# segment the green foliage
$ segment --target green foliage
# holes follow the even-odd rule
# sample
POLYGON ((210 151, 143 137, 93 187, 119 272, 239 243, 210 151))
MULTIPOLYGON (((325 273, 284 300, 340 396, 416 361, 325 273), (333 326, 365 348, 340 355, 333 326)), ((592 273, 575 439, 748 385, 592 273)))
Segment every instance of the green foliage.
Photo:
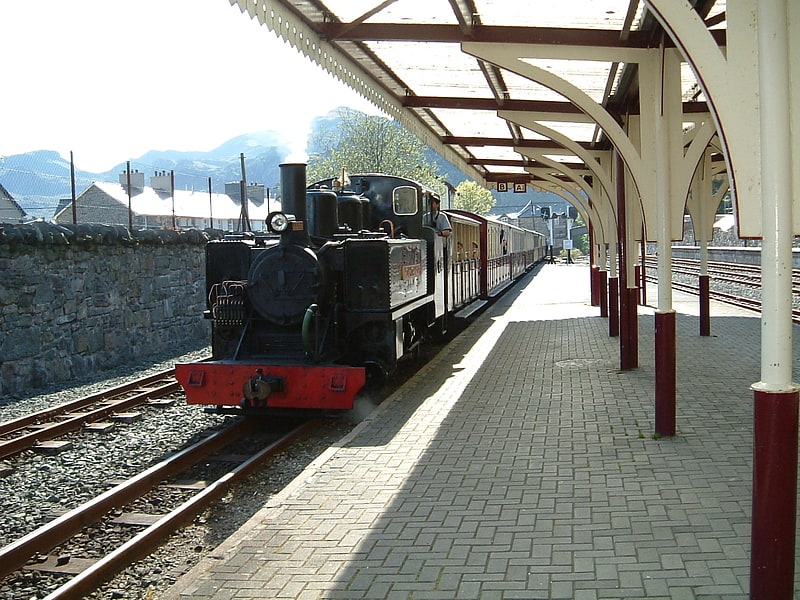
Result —
POLYGON ((575 248, 579 249, 582 253, 587 255, 590 253, 589 244, 589 237, 588 233, 586 234, 581 234, 578 238, 574 240, 574 244, 575 248))
POLYGON ((462 209, 479 214, 486 214, 491 211, 495 204, 495 199, 489 190, 481 186, 476 181, 468 180, 460 183, 456 188, 456 196, 454 200, 454 208, 462 209))
POLYGON ((428 185, 443 195, 444 187, 442 177, 438 176, 436 165, 425 158, 426 145, 395 121, 378 116, 372 116, 354 110, 342 109, 338 112, 339 126, 318 135, 312 141, 311 147, 315 149, 308 162, 308 182, 335 176, 344 168, 348 173, 382 173, 406 177, 428 185))

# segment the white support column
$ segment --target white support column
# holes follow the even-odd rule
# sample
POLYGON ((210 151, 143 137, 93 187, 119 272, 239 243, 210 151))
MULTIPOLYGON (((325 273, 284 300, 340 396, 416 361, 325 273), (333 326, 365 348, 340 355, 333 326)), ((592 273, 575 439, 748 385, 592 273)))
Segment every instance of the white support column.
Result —
POLYGON ((755 388, 778 392, 793 389, 792 380, 792 222, 791 138, 789 100, 790 81, 786 0, 772 0, 758 3, 758 29, 760 92, 762 225, 763 229, 762 254, 762 316, 761 381, 755 384, 755 388))
POLYGON ((670 312, 672 308, 672 253, 671 248, 672 238, 671 234, 670 179, 669 167, 670 163, 670 157, 666 115, 661 110, 661 114, 657 114, 654 122, 656 175, 656 201, 658 257, 658 312, 670 312))

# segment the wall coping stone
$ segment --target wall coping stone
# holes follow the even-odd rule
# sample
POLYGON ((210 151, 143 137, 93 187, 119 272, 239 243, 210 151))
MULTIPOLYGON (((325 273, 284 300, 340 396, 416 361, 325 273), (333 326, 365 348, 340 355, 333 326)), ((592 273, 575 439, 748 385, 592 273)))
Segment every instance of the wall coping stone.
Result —
POLYGON ((225 232, 215 229, 196 230, 144 229, 130 231, 127 227, 120 225, 109 225, 94 223, 68 224, 57 224, 41 221, 21 224, 0 223, 0 246, 5 245, 11 246, 24 245, 45 246, 49 245, 64 246, 76 244, 84 246, 103 245, 119 245, 134 246, 138 244, 164 245, 181 244, 203 245, 213 239, 222 239, 225 232))

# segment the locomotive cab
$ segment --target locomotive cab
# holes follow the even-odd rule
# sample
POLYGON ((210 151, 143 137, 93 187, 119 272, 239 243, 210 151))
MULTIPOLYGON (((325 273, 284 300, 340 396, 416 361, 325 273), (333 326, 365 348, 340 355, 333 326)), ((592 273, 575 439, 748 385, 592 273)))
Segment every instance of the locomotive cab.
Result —
MULTIPOLYGON (((349 175, 343 185, 340 178, 331 178, 319 181, 309 186, 308 193, 315 198, 322 194, 336 195, 338 199, 337 214, 339 234, 350 234, 362 231, 382 232, 394 238, 417 238, 421 237, 423 206, 424 198, 433 193, 414 182, 403 178, 378 174, 349 175)), ((330 223, 332 212, 329 207, 326 211, 330 223)))

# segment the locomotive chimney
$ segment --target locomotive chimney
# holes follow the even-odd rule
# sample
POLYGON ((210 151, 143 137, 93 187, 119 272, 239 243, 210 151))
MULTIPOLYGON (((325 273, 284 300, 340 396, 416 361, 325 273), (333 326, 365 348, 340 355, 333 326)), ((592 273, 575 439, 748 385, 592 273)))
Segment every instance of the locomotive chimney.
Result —
POLYGON ((310 238, 308 234, 306 219, 306 163, 284 163, 279 165, 280 169, 281 185, 282 207, 284 213, 294 215, 295 221, 295 226, 291 227, 282 238, 282 243, 289 243, 310 246, 310 238))
POLYGON ((279 165, 280 169, 282 204, 283 211, 288 214, 293 214, 298 221, 306 221, 306 163, 284 163, 279 165))

